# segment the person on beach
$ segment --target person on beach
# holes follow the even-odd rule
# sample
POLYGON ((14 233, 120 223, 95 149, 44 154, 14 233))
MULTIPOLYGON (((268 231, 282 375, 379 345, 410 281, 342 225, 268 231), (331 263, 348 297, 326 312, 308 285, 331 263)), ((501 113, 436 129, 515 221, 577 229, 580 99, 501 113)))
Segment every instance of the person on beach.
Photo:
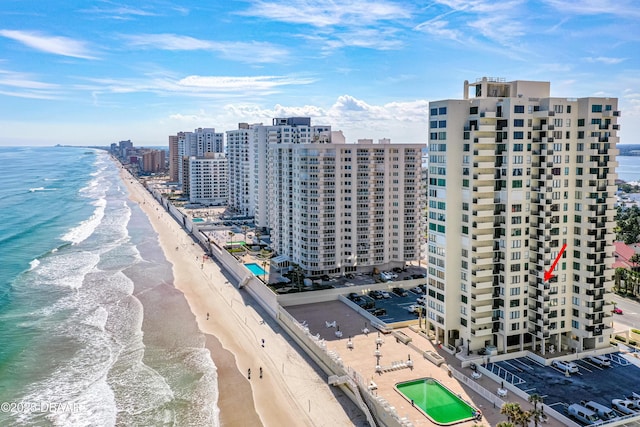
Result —
POLYGON ((263 375, 263 371, 261 366, 259 369, 259 376, 261 379, 263 375))
POLYGON ((265 341, 264 337, 261 341, 261 344, 264 349, 265 346, 265 341))
POLYGON ((207 312, 207 320, 209 320, 210 314, 209 316, 209 312, 207 312))
POLYGON ((248 372, 248 378, 250 381, 251 377, 251 370, 249 367, 248 372))

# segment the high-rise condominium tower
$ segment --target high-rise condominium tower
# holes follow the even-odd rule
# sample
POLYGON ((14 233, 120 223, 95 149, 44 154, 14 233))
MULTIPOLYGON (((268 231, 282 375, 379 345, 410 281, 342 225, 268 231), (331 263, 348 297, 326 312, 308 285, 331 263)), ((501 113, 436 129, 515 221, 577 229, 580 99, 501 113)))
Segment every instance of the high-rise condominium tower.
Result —
POLYGON ((443 343, 473 350, 489 345, 496 346, 498 351, 532 349, 544 352, 571 348, 581 351, 608 346, 610 334, 606 317, 610 311, 607 295, 613 286, 613 240, 618 118, 617 98, 568 98, 550 97, 550 84, 546 82, 522 81, 506 82, 502 79, 484 78, 472 83, 464 82, 464 99, 430 102, 428 258, 429 267, 427 313, 429 323, 443 343), (554 277, 548 279, 544 272, 552 269, 554 277))
POLYGON ((347 144, 341 132, 332 132, 330 126, 312 126, 310 117, 275 118, 270 126, 241 124, 238 130, 227 132, 230 165, 232 189, 231 202, 240 211, 244 211, 246 196, 250 196, 247 212, 254 210, 256 225, 270 229, 273 248, 279 255, 298 265, 309 276, 355 272, 372 272, 374 268, 396 267, 417 259, 420 245, 420 218, 423 199, 421 189, 421 150, 424 144, 392 144, 386 138, 375 143, 371 140, 360 140, 354 144, 347 144))

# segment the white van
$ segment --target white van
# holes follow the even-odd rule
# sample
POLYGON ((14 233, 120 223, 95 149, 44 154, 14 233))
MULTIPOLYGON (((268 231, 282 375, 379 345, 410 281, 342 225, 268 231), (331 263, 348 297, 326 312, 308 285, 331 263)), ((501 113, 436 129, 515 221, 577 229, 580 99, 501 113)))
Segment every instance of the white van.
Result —
POLYGON ((599 425, 603 424, 602 420, 598 417, 594 411, 590 410, 579 404, 571 404, 567 409, 567 413, 574 418, 588 425, 599 425))
POLYGON ((593 401, 584 402, 583 400, 582 404, 584 407, 596 413, 597 416, 606 422, 618 419, 618 417, 613 409, 593 401))
POLYGON ((608 367, 611 365, 610 361, 606 356, 600 355, 594 355, 588 357, 588 361, 598 366, 603 367, 608 367))
POLYGON ((580 372, 578 367, 575 363, 566 361, 568 362, 557 360, 552 361, 552 366, 559 370, 563 372, 576 373, 580 372))

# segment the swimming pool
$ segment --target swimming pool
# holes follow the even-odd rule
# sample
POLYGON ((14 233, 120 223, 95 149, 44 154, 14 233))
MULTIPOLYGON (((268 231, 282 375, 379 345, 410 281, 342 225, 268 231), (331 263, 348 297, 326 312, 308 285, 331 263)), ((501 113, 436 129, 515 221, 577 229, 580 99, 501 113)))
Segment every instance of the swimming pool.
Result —
POLYGON ((468 404, 443 385, 433 378, 424 378, 405 382, 395 384, 396 388, 403 396, 417 407, 432 421, 440 425, 450 425, 473 419, 475 410, 468 404))
POLYGON ((204 222, 204 219, 200 218, 194 218, 193 217, 192 222, 196 223, 200 223, 204 222))
POLYGON ((256 276, 265 275, 266 271, 259 265, 255 263, 248 263, 243 265, 256 276))

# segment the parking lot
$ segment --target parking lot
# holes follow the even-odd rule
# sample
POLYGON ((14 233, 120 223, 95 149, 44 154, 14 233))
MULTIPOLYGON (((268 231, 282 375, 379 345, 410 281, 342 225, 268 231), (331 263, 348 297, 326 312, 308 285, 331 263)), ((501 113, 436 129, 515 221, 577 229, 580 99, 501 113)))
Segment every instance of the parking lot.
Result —
POLYGON ((368 296, 360 296, 361 300, 375 305, 375 308, 385 310, 386 314, 376 316, 383 322, 389 324, 397 322, 402 322, 419 318, 417 312, 413 313, 409 311, 409 307, 416 304, 417 299, 425 294, 406 290, 406 295, 402 296, 389 290, 388 292, 389 298, 374 299, 368 296))
POLYGON ((599 367, 586 359, 572 360, 578 366, 579 372, 568 375, 564 371, 550 366, 544 366, 529 358, 519 358, 488 364, 487 369, 530 395, 536 393, 544 398, 545 403, 561 413, 565 413, 565 410, 570 404, 593 400, 611 408, 611 400, 624 398, 633 392, 640 393, 640 368, 624 358, 621 353, 612 353, 609 357, 611 361, 611 367, 599 367))

